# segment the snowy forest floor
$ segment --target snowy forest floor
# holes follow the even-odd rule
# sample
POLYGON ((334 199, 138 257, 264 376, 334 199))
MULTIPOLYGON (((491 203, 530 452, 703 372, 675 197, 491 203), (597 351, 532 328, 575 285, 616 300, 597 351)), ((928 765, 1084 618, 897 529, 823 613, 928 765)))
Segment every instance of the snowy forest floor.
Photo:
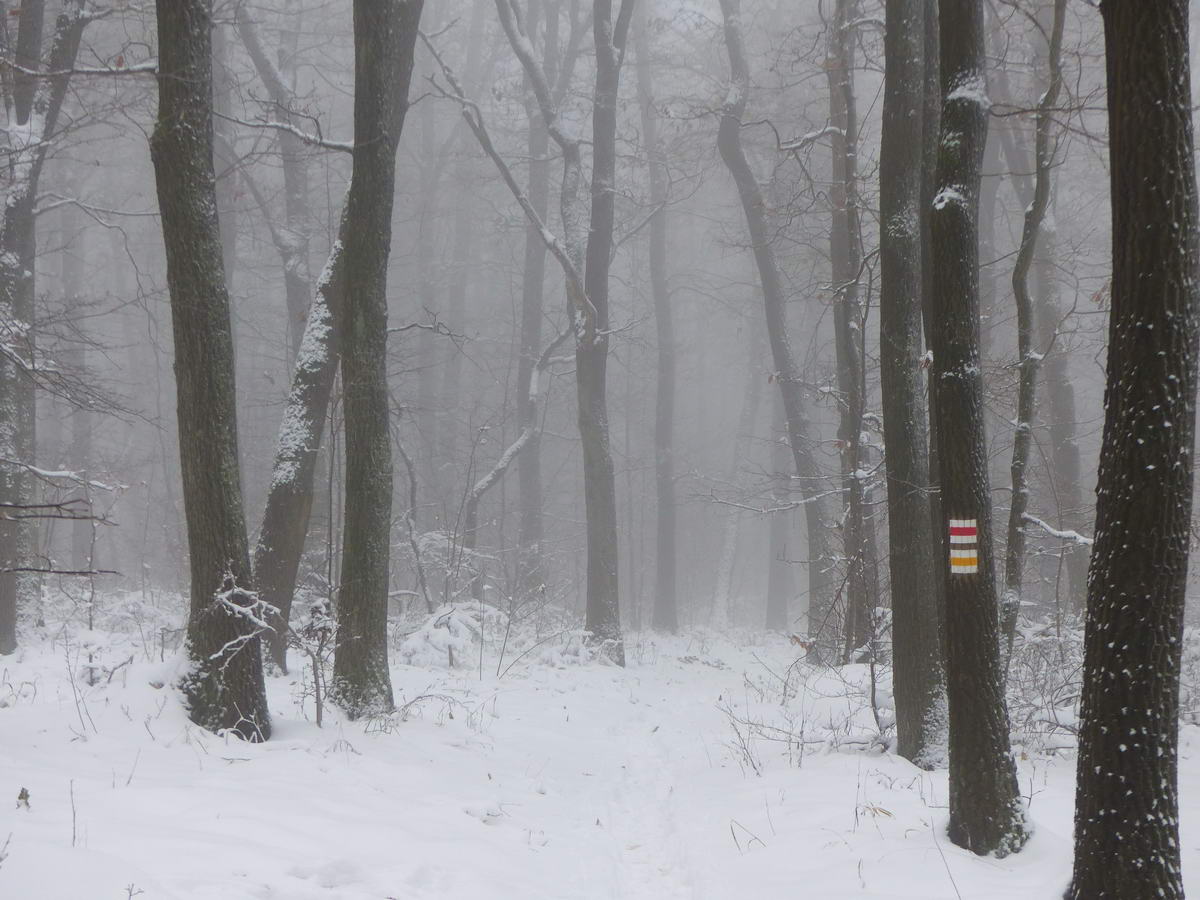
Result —
MULTIPOLYGON (((160 636, 126 621, 106 631, 83 631, 66 622, 30 632, 25 648, 0 662, 0 842, 0 899, 15 900, 371 900, 421 898, 560 900, 712 898, 718 900, 793 898, 1059 898, 1069 875, 1074 757, 1070 749, 1020 750, 1020 778, 1036 833, 1024 852, 1003 860, 975 857, 946 841, 946 772, 923 772, 883 748, 888 732, 886 678, 878 686, 880 717, 870 710, 867 667, 827 670, 797 661, 797 648, 778 636, 629 636, 624 671, 570 653, 529 654, 498 677, 496 643, 485 643, 483 661, 463 658, 450 670, 426 633, 417 633, 427 652, 399 652, 392 673, 400 714, 366 723, 344 721, 332 710, 318 729, 302 671, 268 679, 276 735, 261 746, 224 739, 191 727, 169 686, 173 663, 158 661, 160 636), (83 668, 89 650, 97 667, 90 687, 83 668), (28 809, 15 803, 21 787, 29 791, 28 809)), ((1181 742, 1184 863, 1190 892, 1200 886, 1200 731, 1187 724, 1181 742)))

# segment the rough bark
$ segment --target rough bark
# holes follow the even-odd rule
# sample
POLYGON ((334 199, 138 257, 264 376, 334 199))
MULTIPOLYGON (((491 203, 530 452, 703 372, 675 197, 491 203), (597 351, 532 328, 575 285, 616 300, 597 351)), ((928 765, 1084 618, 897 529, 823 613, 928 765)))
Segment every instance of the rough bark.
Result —
POLYGON ((774 369, 784 408, 795 474, 805 506, 808 542, 808 578, 810 605, 810 636, 826 645, 836 639, 828 622, 833 588, 829 575, 830 555, 824 486, 813 448, 800 375, 790 347, 783 285, 770 237, 764 197, 746 158, 740 139, 741 124, 748 98, 750 79, 740 20, 740 0, 721 0, 725 41, 730 62, 731 82, 722 110, 718 136, 718 151, 734 179, 744 213, 763 295, 764 313, 774 369))
MULTIPOLYGON (((920 210, 922 282, 922 321, 926 347, 932 347, 932 336, 935 323, 932 223, 933 199, 936 192, 936 171, 940 133, 941 103, 940 87, 939 0, 924 0, 925 69, 922 116, 923 125, 921 203, 920 210)), ((940 458, 937 432, 934 426, 937 403, 937 381, 930 376, 926 383, 929 418, 929 514, 931 525, 935 564, 947 558, 947 552, 940 483, 940 458)), ((946 643, 945 636, 946 581, 934 568, 933 582, 943 674, 945 678, 946 643)))
POLYGON ((1188 42, 1189 4, 1184 0, 1148 4, 1122 0, 1104 0, 1101 7, 1104 24, 1108 97, 1113 268, 1104 424, 1097 496, 1096 539, 1090 563, 1077 773, 1074 874, 1067 896, 1069 900, 1183 898, 1180 864, 1177 775, 1179 682, 1193 491, 1193 450, 1197 380, 1197 309, 1200 257, 1188 42))
POLYGON ((320 278, 308 314, 280 427, 266 503, 254 555, 254 571, 260 594, 277 612, 271 613, 274 630, 267 638, 271 660, 285 672, 291 606, 313 506, 315 474, 339 360, 337 323, 345 300, 345 245, 350 227, 344 210, 338 235, 320 278))
POLYGON ((239 477, 233 345, 213 174, 211 0, 158 0, 157 9, 159 52, 159 113, 149 144, 155 171, 167 263, 174 341, 180 454, 191 569, 191 596, 187 643, 192 666, 181 682, 192 721, 208 729, 231 729, 247 739, 265 739, 270 733, 259 640, 264 623, 253 591, 239 477))
POLYGON ((330 696, 353 718, 390 711, 393 703, 387 655, 387 616, 393 482, 386 359, 387 341, 387 267, 390 251, 396 151, 406 114, 422 0, 354 0, 355 83, 353 168, 345 212, 350 226, 344 246, 346 295, 340 330, 345 439, 345 517, 341 582, 337 599, 338 634, 330 696))
POLYGON ((950 839, 975 853, 1004 855, 1019 850, 1027 836, 1011 750, 1000 663, 989 488, 984 429, 983 387, 979 353, 978 280, 978 200, 988 112, 981 2, 965 0, 939 10, 942 109, 935 195, 931 220, 933 247, 933 377, 938 387, 934 424, 938 435, 944 532, 951 520, 975 520, 975 564, 954 572, 948 554, 939 560, 946 583, 945 627, 950 767, 949 775, 950 839))
POLYGON ((885 86, 880 156, 880 368, 889 523, 888 534, 892 616, 893 675, 899 754, 921 766, 936 763, 944 749, 944 694, 935 585, 939 578, 928 506, 929 484, 928 433, 921 372, 923 271, 921 214, 924 123, 922 94, 925 68, 925 0, 889 0, 885 12, 885 86))

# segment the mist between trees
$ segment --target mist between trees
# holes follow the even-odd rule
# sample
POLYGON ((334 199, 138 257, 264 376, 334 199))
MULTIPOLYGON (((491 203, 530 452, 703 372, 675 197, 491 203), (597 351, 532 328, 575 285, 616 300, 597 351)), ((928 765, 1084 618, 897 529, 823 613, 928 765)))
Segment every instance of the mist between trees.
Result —
POLYGON ((1028 836, 1010 748, 1006 681, 1030 634, 1087 632, 1081 753, 1107 773, 1079 786, 1075 896, 1096 897, 1095 861, 1119 844, 1126 861, 1156 859, 1155 896, 1179 896, 1174 724, 1190 537, 1196 337, 1196 234, 1186 2, 976 0, 704 0, 158 0, 26 0, 7 4, 1 36, 6 202, 0 234, 0 631, 0 653, 10 654, 45 627, 44 607, 67 595, 90 617, 121 590, 185 597, 174 642, 193 660, 179 684, 194 723, 261 741, 271 735, 263 678, 310 665, 318 697, 364 720, 394 710, 388 648, 466 607, 516 619, 551 614, 601 662, 625 665, 627 633, 750 630, 783 633, 813 665, 885 667, 893 682, 896 751, 922 767, 950 766, 950 839, 978 853, 1017 853, 1028 836), (1143 782, 1159 826, 1100 836, 1097 824, 1123 771, 1143 782), (1150 707, 1149 721, 1126 722, 1104 680, 1129 669, 1123 707, 1150 707), (1113 721, 1148 736, 1124 758, 1105 743, 1113 721))

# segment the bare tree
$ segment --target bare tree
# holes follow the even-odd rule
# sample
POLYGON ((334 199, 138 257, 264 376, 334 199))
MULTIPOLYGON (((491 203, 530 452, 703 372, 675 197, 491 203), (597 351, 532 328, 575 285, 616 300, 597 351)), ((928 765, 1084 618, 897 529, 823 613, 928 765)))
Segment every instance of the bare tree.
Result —
POLYGON ((342 251, 345 255, 345 300, 340 331, 345 420, 345 525, 341 582, 337 598, 338 637, 330 695, 352 718, 391 710, 393 703, 387 655, 387 612, 393 484, 386 361, 387 323, 386 288, 395 177, 395 156, 406 114, 422 0, 354 0, 355 74, 353 170, 344 214, 351 225, 342 251))
POLYGON ((1026 206, 1023 227, 1012 278, 1017 314, 1019 382, 1011 467, 1012 489, 1007 534, 1003 592, 1001 596, 1002 635, 1010 653, 1022 604, 1025 555, 1025 517, 1028 512, 1030 459, 1037 402, 1036 393, 1040 363, 1050 348, 1034 345, 1037 328, 1034 301, 1029 284, 1029 276, 1037 253, 1041 229, 1051 200, 1051 182, 1055 160, 1054 111, 1062 85, 1061 54, 1067 0, 1053 0, 1053 19, 1047 38, 1047 86, 1038 103, 1035 132, 1033 196, 1026 206))
POLYGON ((984 64, 982 3, 965 0, 939 10, 942 109, 936 183, 931 224, 933 261, 932 377, 937 386, 934 425, 938 438, 941 496, 945 521, 939 529, 949 533, 949 553, 939 559, 946 581, 945 628, 950 767, 950 840, 976 853, 1004 855, 1019 850, 1026 838, 1023 810, 1010 749, 1009 727, 999 658, 997 601, 994 580, 990 499, 984 431, 983 387, 979 353, 978 280, 978 200, 989 104, 984 64))
POLYGON ((1103 437, 1097 495, 1096 542, 1090 562, 1075 812, 1074 872, 1067 898, 1182 898, 1177 771, 1179 683, 1193 494, 1193 454, 1198 353, 1197 286, 1200 281, 1200 247, 1188 45, 1189 3, 1177 0, 1147 5, 1126 0, 1105 0, 1101 7, 1105 36, 1111 175, 1113 271, 1103 437))
POLYGON ((925 73, 925 0, 889 0, 886 7, 885 48, 885 87, 880 157, 880 247, 881 269, 880 320, 880 367, 887 481, 895 696, 899 753, 920 765, 932 764, 944 741, 944 695, 935 584, 939 579, 928 508, 929 472, 927 422, 922 393, 921 361, 923 354, 922 325, 922 160, 925 123, 922 97, 925 73))
POLYGON ((751 82, 742 33, 740 0, 721 0, 725 42, 730 62, 731 82, 722 108, 718 138, 718 150, 734 180, 744 212, 762 290, 767 332, 774 366, 773 380, 778 384, 784 408, 788 437, 796 476, 805 507, 808 537, 809 628, 813 637, 828 642, 831 636, 823 632, 832 598, 828 528, 821 475, 812 448, 812 433, 805 409, 804 388, 791 349, 782 281, 771 240, 764 197, 744 152, 740 134, 751 82))
POLYGON ((179 440, 191 567, 191 602, 188 626, 188 650, 192 665, 182 684, 192 721, 211 729, 229 729, 248 739, 265 739, 270 735, 259 636, 268 626, 252 586, 239 473, 232 333, 217 211, 215 175, 213 170, 211 0, 158 0, 157 11, 159 50, 159 114, 150 144, 155 170, 167 263, 175 352, 179 440))

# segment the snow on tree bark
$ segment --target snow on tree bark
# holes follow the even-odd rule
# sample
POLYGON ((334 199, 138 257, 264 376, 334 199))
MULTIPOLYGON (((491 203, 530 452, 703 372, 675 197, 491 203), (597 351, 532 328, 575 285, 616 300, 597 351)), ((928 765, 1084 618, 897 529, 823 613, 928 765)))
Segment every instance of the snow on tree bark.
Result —
POLYGON ((936 585, 940 578, 927 500, 929 481, 928 434, 921 373, 922 339, 923 234, 921 225, 922 159, 925 123, 922 96, 925 68, 925 0, 888 0, 885 12, 885 87, 880 157, 880 249, 881 271, 880 316, 880 369, 888 501, 893 645, 893 674, 899 754, 921 765, 933 764, 944 747, 944 691, 936 585))
POLYGON ((949 720, 949 836, 953 842, 976 853, 1004 855, 1019 850, 1027 838, 1011 748, 1000 664, 989 489, 984 429, 983 387, 979 353, 978 280, 978 199, 988 113, 984 67, 982 3, 976 0, 941 7, 939 20, 942 104, 939 149, 931 221, 933 262, 932 379, 936 384, 935 430, 937 434, 944 533, 950 520, 974 520, 977 524, 977 564, 960 572, 951 571, 948 553, 938 558, 946 584, 945 617, 946 678, 949 720))
POLYGON ((390 251, 396 151, 406 114, 422 0, 355 0, 353 7, 355 56, 354 139, 353 167, 345 214, 350 227, 344 244, 346 293, 340 331, 345 420, 345 523, 341 580, 337 603, 338 634, 330 696, 353 718, 389 711, 393 704, 387 653, 387 612, 393 483, 386 360, 387 330, 387 267, 390 251))
POLYGON ((1104 25, 1108 97, 1113 268, 1104 424, 1097 493, 1096 535, 1090 564, 1077 772, 1074 874, 1067 898, 1182 898, 1177 774, 1179 682, 1193 490, 1193 450, 1197 380, 1197 291, 1200 257, 1188 45, 1189 3, 1183 0, 1147 4, 1128 0, 1104 0, 1101 7, 1104 25))
POLYGON ((149 144, 155 171, 167 263, 175 352, 178 427, 191 569, 191 598, 187 637, 191 666, 181 683, 192 721, 208 729, 229 729, 249 739, 266 739, 270 733, 259 638, 265 626, 252 586, 239 476, 232 331, 217 215, 215 176, 213 170, 211 0, 158 0, 157 11, 159 50, 159 113, 149 144))

